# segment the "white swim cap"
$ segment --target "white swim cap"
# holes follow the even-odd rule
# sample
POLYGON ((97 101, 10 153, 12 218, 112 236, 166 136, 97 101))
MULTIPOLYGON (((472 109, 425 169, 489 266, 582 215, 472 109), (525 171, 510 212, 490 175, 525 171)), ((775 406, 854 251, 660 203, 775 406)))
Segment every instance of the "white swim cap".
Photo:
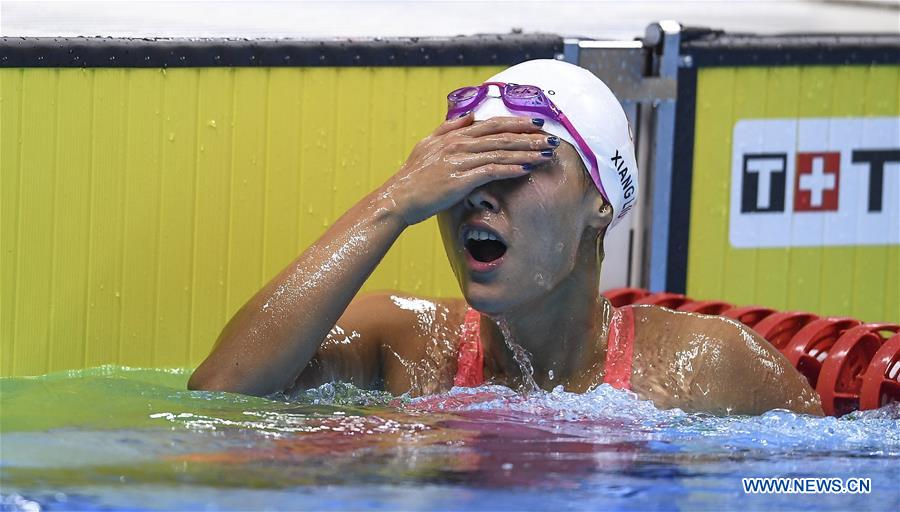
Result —
MULTIPOLYGON (((543 59, 527 61, 511 67, 490 78, 487 82, 501 82, 536 86, 542 89, 550 100, 563 112, 596 156, 601 182, 613 209, 613 218, 610 229, 620 222, 636 204, 638 191, 638 175, 633 143, 629 123, 622 107, 608 87, 590 71, 575 65, 557 60, 543 59)), ((497 89, 493 87, 488 96, 475 110, 475 120, 482 120, 499 116, 525 116, 533 114, 527 112, 509 111, 499 97, 497 89)), ((543 130, 568 142, 579 152, 586 169, 590 169, 591 165, 579 146, 563 125, 546 118, 543 130)))

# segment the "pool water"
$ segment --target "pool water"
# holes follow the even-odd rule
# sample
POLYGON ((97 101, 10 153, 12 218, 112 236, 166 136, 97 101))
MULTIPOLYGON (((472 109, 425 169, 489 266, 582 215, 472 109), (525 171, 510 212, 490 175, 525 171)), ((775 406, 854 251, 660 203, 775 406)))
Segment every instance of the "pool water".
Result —
POLYGON ((228 393, 185 391, 188 371, 105 367, 29 378, 0 379, 0 510, 262 510, 422 510, 749 509, 900 510, 900 404, 837 418, 814 418, 777 410, 757 417, 719 417, 659 409, 631 394, 604 386, 582 396, 558 390, 521 395, 504 387, 488 386, 415 399, 359 390, 344 384, 329 384, 292 397, 252 398, 228 393), (741 477, 871 477, 871 494, 744 494, 741 477))

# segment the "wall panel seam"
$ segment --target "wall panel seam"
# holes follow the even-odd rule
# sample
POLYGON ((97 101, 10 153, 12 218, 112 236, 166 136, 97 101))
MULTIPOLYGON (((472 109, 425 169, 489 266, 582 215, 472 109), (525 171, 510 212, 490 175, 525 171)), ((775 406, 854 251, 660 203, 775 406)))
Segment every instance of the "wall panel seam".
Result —
POLYGON ((229 157, 229 172, 227 182, 228 190, 227 195, 228 199, 226 224, 228 227, 226 237, 226 244, 224 249, 226 254, 225 274, 224 291, 225 289, 224 308, 222 313, 222 317, 227 318, 229 311, 229 307, 231 295, 231 246, 233 238, 232 234, 233 226, 232 220, 234 207, 234 188, 235 149, 236 145, 235 141, 237 102, 237 73, 241 70, 230 69, 229 74, 231 81, 230 135, 228 141, 229 157))
POLYGON ((22 148, 24 141, 24 109, 26 92, 25 87, 24 70, 20 70, 20 83, 17 152, 18 156, 17 167, 18 178, 17 185, 17 208, 16 231, 15 237, 16 241, 16 250, 14 266, 14 291, 13 295, 14 303, 12 308, 13 318, 12 337, 13 335, 10 367, 13 374, 17 374, 15 352, 19 340, 17 331, 20 326, 18 321, 21 302, 19 298, 20 281, 21 277, 20 264, 22 256, 21 234, 23 226, 22 201, 23 174, 22 169, 23 165, 22 148))
MULTIPOLYGON (((89 305, 91 285, 91 273, 93 246, 93 238, 94 210, 93 197, 94 175, 94 145, 91 140, 88 149, 88 171, 87 198, 88 220, 87 252, 85 266, 85 289, 83 295, 84 322, 81 342, 83 342, 82 367, 87 366, 89 335, 90 330, 88 326, 90 322, 89 305)), ((96 72, 92 70, 88 73, 90 80, 90 118, 88 132, 93 138, 95 126, 96 109, 95 98, 95 84, 96 72)))
POLYGON ((165 147, 162 142, 165 138, 166 123, 164 118, 166 111, 166 82, 167 78, 163 77, 160 81, 159 106, 157 110, 159 119, 156 157, 157 155, 156 178, 157 196, 156 201, 155 254, 155 273, 153 283, 153 293, 150 341, 152 345, 151 360, 154 366, 158 366, 159 345, 158 341, 159 327, 160 278, 161 274, 162 230, 163 218, 162 199, 164 191, 162 178, 166 162, 164 157, 165 147))
MULTIPOLYGON (((112 285, 120 289, 124 281, 125 267, 125 234, 127 230, 128 211, 125 199, 128 189, 128 179, 130 164, 128 147, 130 134, 129 128, 131 115, 130 100, 130 89, 131 73, 123 73, 124 81, 123 85, 125 98, 124 105, 125 113, 123 127, 124 166, 120 171, 122 179, 118 200, 121 207, 119 211, 120 216, 119 223, 119 236, 117 241, 120 245, 119 250, 119 274, 117 282, 112 285)), ((113 296, 119 299, 117 306, 118 312, 117 346, 116 363, 122 362, 122 338, 124 317, 122 304, 125 300, 121 295, 121 291, 118 291, 118 298, 113 291, 113 296)))
POLYGON ((298 103, 300 112, 300 118, 297 123, 297 136, 295 140, 296 146, 295 150, 297 158, 296 163, 297 168, 290 170, 297 173, 297 200, 299 203, 297 210, 297 237, 294 246, 294 257, 296 257, 298 252, 304 249, 301 245, 303 242, 303 207, 306 197, 303 188, 303 110, 304 107, 303 99, 306 89, 306 74, 301 71, 297 73, 297 90, 295 99, 298 103))
POLYGON ((57 239, 57 215, 58 183, 60 179, 59 167, 60 163, 60 102, 61 98, 60 87, 60 70, 56 68, 53 72, 54 82, 54 97, 53 110, 54 122, 53 131, 52 172, 50 180, 50 191, 51 195, 50 204, 51 233, 50 240, 50 262, 51 268, 43 270, 49 273, 49 278, 47 307, 49 316, 46 328, 44 341, 45 347, 45 364, 43 372, 46 373, 51 368, 53 345, 52 340, 55 334, 56 322, 56 304, 54 298, 54 292, 56 277, 57 239))
POLYGON ((190 294, 188 328, 187 335, 187 356, 188 364, 193 364, 195 356, 193 352, 194 342, 194 313, 197 291, 196 281, 197 255, 198 218, 199 186, 200 176, 199 167, 200 153, 199 149, 200 143, 200 135, 199 131, 201 102, 201 74, 199 70, 191 70, 195 75, 195 109, 193 117, 194 121, 192 128, 194 132, 193 158, 194 185, 192 207, 192 230, 190 250, 191 258, 191 267, 189 279, 190 284, 190 294))
POLYGON ((270 119, 269 112, 271 97, 271 68, 265 68, 265 83, 262 115, 263 135, 263 144, 260 153, 260 157, 262 172, 262 185, 263 199, 261 221, 261 245, 260 272, 260 282, 258 282, 257 287, 263 286, 267 281, 266 266, 268 251, 268 229, 269 193, 268 189, 270 176, 269 161, 269 148, 271 140, 270 133, 270 119))

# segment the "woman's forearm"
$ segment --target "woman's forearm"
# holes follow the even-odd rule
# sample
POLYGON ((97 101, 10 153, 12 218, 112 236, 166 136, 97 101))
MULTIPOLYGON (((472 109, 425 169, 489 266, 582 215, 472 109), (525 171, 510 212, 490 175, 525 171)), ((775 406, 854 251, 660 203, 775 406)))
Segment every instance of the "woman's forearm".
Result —
POLYGON ((363 284, 407 225, 397 206, 387 193, 375 191, 360 201, 331 226, 321 237, 258 292, 236 313, 223 330, 212 352, 193 374, 188 385, 191 389, 219 390, 261 395, 279 391, 289 387, 315 354, 321 344, 363 284))

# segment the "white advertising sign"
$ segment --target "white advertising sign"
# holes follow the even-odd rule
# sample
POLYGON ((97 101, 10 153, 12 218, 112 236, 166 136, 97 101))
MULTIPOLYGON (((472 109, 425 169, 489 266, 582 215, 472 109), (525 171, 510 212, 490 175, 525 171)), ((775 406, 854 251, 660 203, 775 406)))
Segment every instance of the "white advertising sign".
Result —
POLYGON ((832 118, 769 119, 746 119, 736 122, 733 133, 729 235, 732 246, 740 248, 877 245, 900 244, 900 117, 836 117, 832 118))

